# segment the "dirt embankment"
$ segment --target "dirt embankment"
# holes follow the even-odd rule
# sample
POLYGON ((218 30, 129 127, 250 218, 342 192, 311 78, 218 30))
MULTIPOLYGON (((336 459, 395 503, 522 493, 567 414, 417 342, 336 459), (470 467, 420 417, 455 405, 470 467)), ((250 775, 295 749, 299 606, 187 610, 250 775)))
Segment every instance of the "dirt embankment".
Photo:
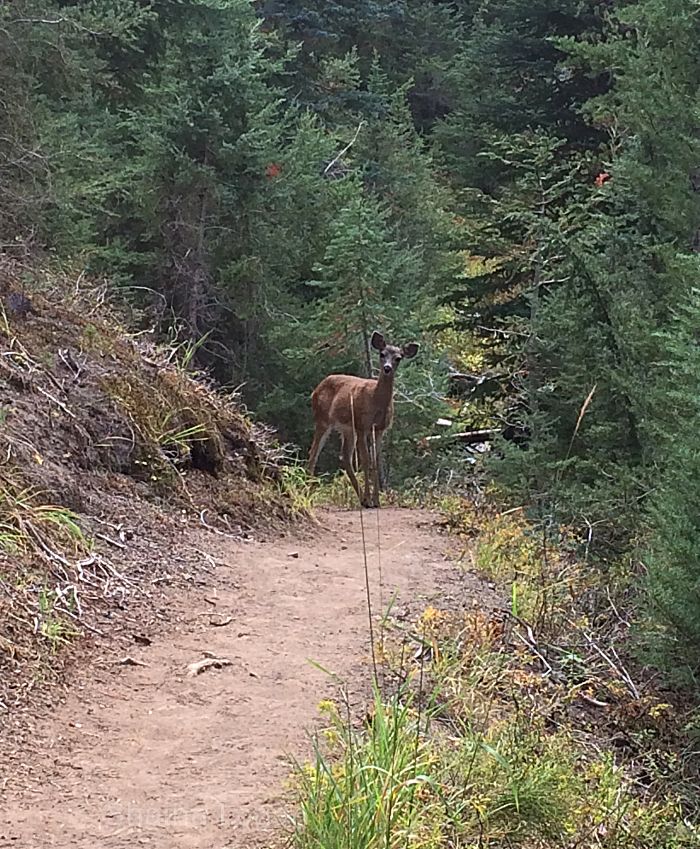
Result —
POLYGON ((28 693, 55 679, 80 643, 76 636, 100 637, 131 618, 156 615, 158 597, 169 583, 197 582, 206 572, 208 559, 185 542, 183 527, 212 526, 216 533, 242 537, 260 527, 284 523, 289 508, 277 482, 278 472, 271 442, 230 396, 222 395, 187 369, 192 350, 158 348, 144 336, 129 335, 105 299, 105 292, 76 276, 44 272, 22 266, 0 254, 0 728, 27 699, 28 693))

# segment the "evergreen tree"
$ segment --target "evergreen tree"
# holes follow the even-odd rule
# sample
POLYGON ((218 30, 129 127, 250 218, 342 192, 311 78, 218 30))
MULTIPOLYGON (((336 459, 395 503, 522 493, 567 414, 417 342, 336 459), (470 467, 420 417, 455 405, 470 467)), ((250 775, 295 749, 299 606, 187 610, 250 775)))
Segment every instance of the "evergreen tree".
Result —
POLYGON ((466 217, 472 232, 472 253, 486 258, 482 273, 456 292, 476 311, 475 323, 485 328, 491 366, 505 373, 511 406, 505 421, 527 437, 527 451, 505 447, 498 477, 516 497, 536 503, 543 517, 588 526, 600 551, 617 552, 626 545, 643 515, 639 505, 648 489, 657 445, 649 436, 652 426, 650 364, 664 357, 657 332, 667 325, 673 305, 684 302, 694 278, 687 258, 698 221, 697 199, 689 179, 698 157, 694 115, 698 80, 691 9, 661 9, 662 3, 649 1, 603 17, 604 38, 598 30, 557 40, 557 72, 569 79, 611 79, 609 90, 578 104, 593 128, 587 133, 568 128, 566 138, 556 142, 547 126, 549 105, 540 115, 541 132, 493 134, 482 156, 491 185, 487 193, 483 184, 467 195, 466 217))
MULTIPOLYGON (((688 299, 677 311, 677 317, 659 339, 667 359, 655 366, 653 374, 656 391, 650 404, 656 453, 652 479, 653 488, 648 511, 652 535, 645 562, 647 566, 646 589, 648 594, 645 641, 653 657, 667 669, 696 675, 700 669, 700 489, 700 448, 697 437, 700 420, 700 399, 697 392, 700 379, 700 354, 697 337, 700 320, 700 292, 693 290, 688 299)), ((694 256, 688 269, 697 276, 697 262, 694 256)))

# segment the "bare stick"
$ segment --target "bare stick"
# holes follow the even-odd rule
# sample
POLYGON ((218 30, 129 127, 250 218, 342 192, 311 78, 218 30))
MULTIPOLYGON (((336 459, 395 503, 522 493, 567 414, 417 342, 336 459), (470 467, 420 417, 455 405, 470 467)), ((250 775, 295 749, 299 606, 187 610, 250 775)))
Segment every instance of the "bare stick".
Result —
POLYGON ((360 130, 364 126, 365 122, 364 120, 360 122, 352 139, 325 168, 323 172, 324 175, 337 163, 352 146, 358 138, 360 130))
POLYGON ((95 533, 96 537, 107 542, 112 545, 121 549, 125 549, 128 547, 122 542, 114 539, 106 535, 99 533, 95 533))
POLYGON ((69 409, 63 403, 41 387, 36 387, 39 392, 53 402, 58 406, 68 415, 75 420, 76 415, 69 409))

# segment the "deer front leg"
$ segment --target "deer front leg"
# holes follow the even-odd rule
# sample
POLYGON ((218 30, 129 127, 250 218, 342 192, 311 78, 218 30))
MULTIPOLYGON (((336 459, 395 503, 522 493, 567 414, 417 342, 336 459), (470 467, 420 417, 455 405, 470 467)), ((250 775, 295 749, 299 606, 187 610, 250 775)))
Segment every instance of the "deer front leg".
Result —
POLYGON ((348 477, 357 495, 358 499, 362 504, 362 497, 357 479, 353 467, 353 455, 356 441, 352 438, 347 438, 341 434, 341 445, 340 462, 348 477))
POLYGON ((372 465, 372 476, 373 496, 375 507, 380 507, 380 488, 381 453, 380 453, 383 431, 375 429, 374 428, 369 439, 371 439, 370 450, 372 465))
POLYGON ((362 501, 363 506, 368 507, 378 506, 378 503, 374 503, 370 498, 370 481, 372 477, 371 461, 367 438, 364 434, 360 434, 358 442, 358 450, 360 462, 364 475, 364 493, 362 501))

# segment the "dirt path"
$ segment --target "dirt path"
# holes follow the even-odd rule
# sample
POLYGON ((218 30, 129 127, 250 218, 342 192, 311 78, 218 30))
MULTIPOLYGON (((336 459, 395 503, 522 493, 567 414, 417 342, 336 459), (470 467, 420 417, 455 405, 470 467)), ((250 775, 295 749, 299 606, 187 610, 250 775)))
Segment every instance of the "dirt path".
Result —
MULTIPOLYGON (((331 681, 308 660, 346 677, 367 658, 367 618, 358 513, 329 512, 321 514, 321 527, 311 540, 283 540, 275 544, 234 544, 217 538, 212 554, 220 565, 216 571, 218 584, 173 601, 178 625, 157 637, 150 646, 132 647, 130 655, 147 666, 115 666, 113 655, 90 667, 54 714, 38 719, 31 741, 0 774, 0 846, 42 849, 47 847, 189 849, 243 849, 272 845, 284 812, 283 793, 289 770, 286 755, 309 756, 307 730, 313 726, 318 700, 333 691, 331 681), (202 657, 204 649, 234 661, 232 666, 188 678, 187 664, 202 657)), ((474 579, 461 575, 444 557, 445 542, 431 526, 431 516, 418 511, 389 509, 380 511, 384 603, 397 591, 399 612, 409 603, 414 611, 445 594, 470 598, 479 590, 474 579)), ((375 513, 365 513, 374 604, 379 609, 375 513)))

